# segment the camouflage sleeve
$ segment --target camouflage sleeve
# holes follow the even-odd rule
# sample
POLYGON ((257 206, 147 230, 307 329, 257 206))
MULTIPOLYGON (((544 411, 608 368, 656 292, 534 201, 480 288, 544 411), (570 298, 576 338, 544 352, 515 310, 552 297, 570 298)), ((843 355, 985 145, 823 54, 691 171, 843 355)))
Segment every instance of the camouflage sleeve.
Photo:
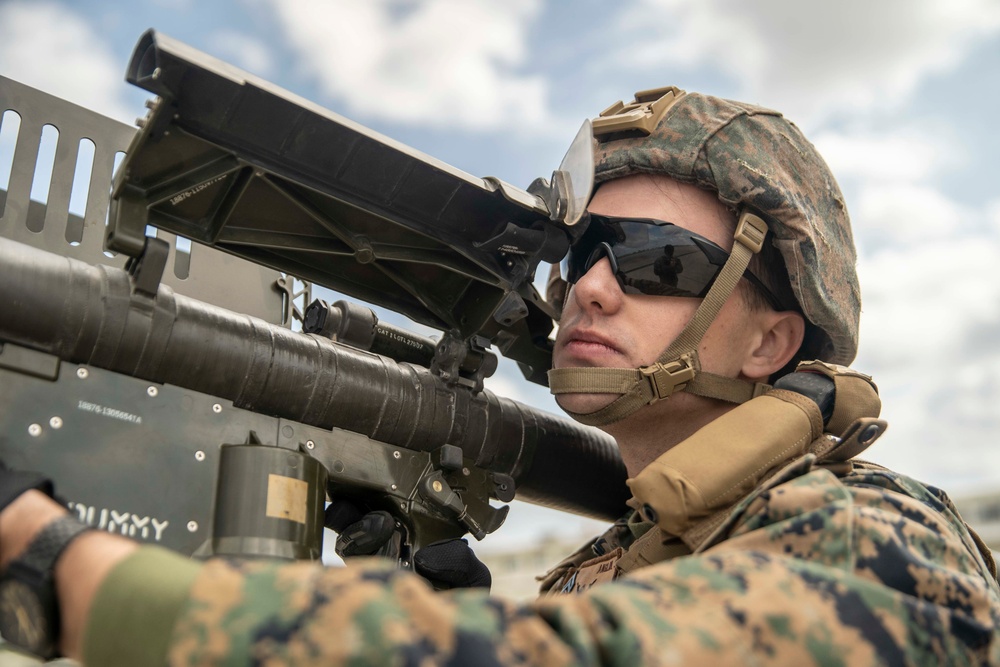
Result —
POLYGON ((898 490, 898 481, 870 474, 845 485, 825 470, 817 470, 753 497, 736 512, 725 538, 707 552, 647 567, 618 582, 596 586, 582 595, 549 597, 521 606, 471 590, 436 594, 419 578, 375 560, 329 570, 313 564, 238 563, 216 560, 204 564, 173 630, 165 661, 171 665, 608 665, 725 664, 866 665, 899 664, 1000 665, 1000 598, 995 581, 989 580, 942 501, 929 492, 916 499, 898 490))
MULTIPOLYGON (((112 570, 99 589, 92 605, 84 638, 84 664, 91 665, 126 664, 133 665, 150 665, 160 663, 170 640, 171 630, 186 600, 188 591, 201 571, 197 563, 165 549, 153 546, 144 546, 134 552, 112 570)), ((7 665, 1 659, 0 665, 7 665)))

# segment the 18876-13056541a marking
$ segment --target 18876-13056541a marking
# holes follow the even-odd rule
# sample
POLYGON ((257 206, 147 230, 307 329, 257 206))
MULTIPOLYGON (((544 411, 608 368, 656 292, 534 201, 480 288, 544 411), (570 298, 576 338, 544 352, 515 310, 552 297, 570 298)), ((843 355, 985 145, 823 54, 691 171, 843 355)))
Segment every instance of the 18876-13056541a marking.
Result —
POLYGON ((138 415, 122 410, 94 403, 88 401, 80 400, 77 406, 79 410, 122 421, 135 424, 142 424, 142 417, 138 415))
POLYGON ((171 205, 175 206, 190 197, 210 187, 215 184, 228 178, 229 174, 225 174, 195 186, 174 196, 169 200, 171 205))

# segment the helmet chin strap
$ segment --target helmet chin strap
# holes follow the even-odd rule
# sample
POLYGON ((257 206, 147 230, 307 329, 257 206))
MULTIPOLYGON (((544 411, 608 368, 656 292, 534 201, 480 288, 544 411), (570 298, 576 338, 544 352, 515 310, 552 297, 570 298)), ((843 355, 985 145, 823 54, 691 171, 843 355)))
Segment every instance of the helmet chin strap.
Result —
POLYGON ((766 222, 744 209, 737 225, 733 250, 709 291, 691 319, 679 335, 652 365, 635 369, 619 368, 569 368, 553 369, 548 372, 550 390, 553 395, 575 393, 620 394, 618 398, 605 407, 589 413, 566 412, 574 419, 586 425, 603 426, 622 420, 646 405, 654 403, 681 391, 738 404, 745 402, 765 391, 769 385, 721 376, 701 371, 697 350, 702 338, 743 275, 753 255, 761 250, 767 231, 766 222))

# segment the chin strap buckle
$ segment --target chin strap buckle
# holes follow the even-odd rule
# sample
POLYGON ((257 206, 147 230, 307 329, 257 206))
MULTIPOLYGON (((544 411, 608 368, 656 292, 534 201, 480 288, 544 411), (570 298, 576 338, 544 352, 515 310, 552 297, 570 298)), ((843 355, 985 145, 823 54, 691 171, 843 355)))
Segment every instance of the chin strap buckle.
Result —
POLYGON ((665 364, 659 362, 651 366, 647 366, 639 369, 651 387, 653 398, 650 403, 667 398, 673 394, 683 390, 690 381, 695 377, 696 371, 692 364, 688 360, 681 359, 669 362, 665 364))

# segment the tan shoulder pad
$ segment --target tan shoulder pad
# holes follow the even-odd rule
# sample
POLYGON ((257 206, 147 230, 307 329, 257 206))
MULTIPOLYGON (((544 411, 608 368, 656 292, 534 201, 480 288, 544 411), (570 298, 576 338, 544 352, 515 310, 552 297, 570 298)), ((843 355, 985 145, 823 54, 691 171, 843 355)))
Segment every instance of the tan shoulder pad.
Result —
POLYGON ((840 436, 845 433, 849 427, 859 419, 874 419, 879 417, 881 409, 881 402, 876 385, 871 377, 844 366, 818 361, 807 361, 799 364, 795 372, 817 372, 834 380, 836 393, 834 411, 827 425, 827 432, 840 436))

